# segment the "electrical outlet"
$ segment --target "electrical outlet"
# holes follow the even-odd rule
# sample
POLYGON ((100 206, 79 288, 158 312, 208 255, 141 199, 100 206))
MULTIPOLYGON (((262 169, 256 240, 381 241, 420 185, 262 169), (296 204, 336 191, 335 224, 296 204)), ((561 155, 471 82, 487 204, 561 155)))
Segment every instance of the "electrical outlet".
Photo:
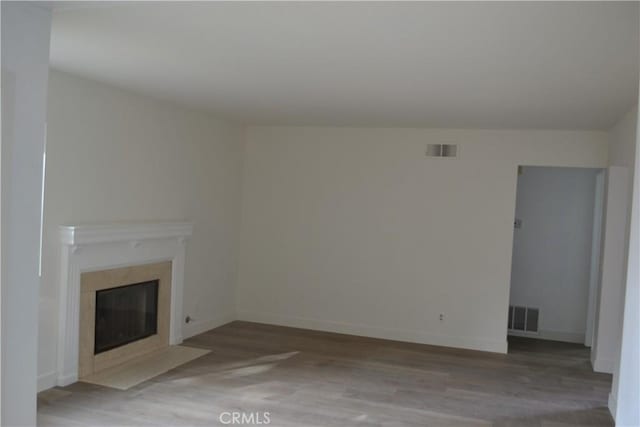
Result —
POLYGON ((444 320, 444 314, 441 313, 439 316, 439 320, 442 321, 444 320))

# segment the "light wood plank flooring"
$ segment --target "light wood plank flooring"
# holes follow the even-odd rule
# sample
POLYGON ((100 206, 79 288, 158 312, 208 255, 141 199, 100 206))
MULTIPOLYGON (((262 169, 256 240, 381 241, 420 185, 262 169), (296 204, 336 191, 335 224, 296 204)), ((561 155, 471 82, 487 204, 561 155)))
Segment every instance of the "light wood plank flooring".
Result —
POLYGON ((612 426, 613 422, 606 408, 611 375, 592 373, 589 362, 589 351, 581 345, 517 338, 510 338, 509 355, 498 355, 243 322, 234 322, 189 339, 183 344, 212 350, 207 355, 126 391, 121 391, 83 383, 49 390, 39 395, 38 423, 42 426, 104 426, 108 425, 203 426, 222 425, 218 417, 224 412, 268 413, 272 426, 549 426, 612 426))

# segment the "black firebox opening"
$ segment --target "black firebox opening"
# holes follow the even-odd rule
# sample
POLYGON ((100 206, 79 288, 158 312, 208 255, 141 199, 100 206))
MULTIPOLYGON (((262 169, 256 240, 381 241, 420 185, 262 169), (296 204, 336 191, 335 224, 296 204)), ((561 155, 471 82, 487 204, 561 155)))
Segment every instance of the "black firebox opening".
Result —
POLYGON ((158 293, 159 280, 150 281, 101 290, 96 292, 95 316, 95 338, 94 355, 147 337, 157 333, 158 293))

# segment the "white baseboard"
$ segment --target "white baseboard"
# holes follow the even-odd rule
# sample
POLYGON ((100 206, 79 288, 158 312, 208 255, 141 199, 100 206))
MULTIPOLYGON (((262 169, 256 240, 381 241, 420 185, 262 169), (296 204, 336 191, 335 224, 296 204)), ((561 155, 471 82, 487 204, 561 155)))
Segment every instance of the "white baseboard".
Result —
POLYGON ((615 423, 615 420, 616 413, 617 407, 617 400, 613 393, 611 392, 609 393, 608 402, 608 408, 612 417, 615 423))
POLYGON ((613 374, 615 366, 615 360, 611 359, 600 358, 596 357, 592 364, 594 372, 613 374))
POLYGON ((51 372, 38 375, 37 382, 38 392, 46 390, 56 386, 57 380, 57 372, 53 371, 51 372))
POLYGON ((555 341, 575 343, 584 344, 585 336, 583 333, 577 333, 560 331, 546 330, 541 330, 537 333, 526 332, 510 330, 509 329, 508 334, 512 336, 518 336, 539 339, 555 341))
POLYGON ((195 320, 183 326, 183 340, 188 338, 199 334, 218 327, 237 319, 235 313, 227 313, 227 314, 215 317, 217 318, 202 320, 195 320))
POLYGON ((241 320, 262 323, 339 333, 376 338, 432 345, 500 353, 507 353, 507 341, 484 340, 476 337, 466 337, 428 334, 417 330, 384 328, 372 326, 290 316, 284 316, 276 314, 247 311, 240 310, 237 314, 237 320, 241 320))
POLYGON ((585 339, 585 334, 583 333, 566 332, 562 331, 544 330, 540 330, 540 336, 544 339, 556 341, 568 342, 582 344, 584 345, 585 339))

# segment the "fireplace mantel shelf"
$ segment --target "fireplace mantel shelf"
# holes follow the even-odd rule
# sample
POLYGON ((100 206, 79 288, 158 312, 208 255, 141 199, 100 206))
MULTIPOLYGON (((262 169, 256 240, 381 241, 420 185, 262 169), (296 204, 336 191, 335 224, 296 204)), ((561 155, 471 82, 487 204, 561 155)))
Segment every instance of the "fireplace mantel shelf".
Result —
POLYGON ((61 243, 66 245, 73 246, 102 243, 117 242, 130 242, 150 239, 169 238, 173 237, 180 238, 186 238, 192 234, 193 224, 189 222, 140 222, 138 223, 124 223, 72 225, 60 226, 60 233, 61 243))

